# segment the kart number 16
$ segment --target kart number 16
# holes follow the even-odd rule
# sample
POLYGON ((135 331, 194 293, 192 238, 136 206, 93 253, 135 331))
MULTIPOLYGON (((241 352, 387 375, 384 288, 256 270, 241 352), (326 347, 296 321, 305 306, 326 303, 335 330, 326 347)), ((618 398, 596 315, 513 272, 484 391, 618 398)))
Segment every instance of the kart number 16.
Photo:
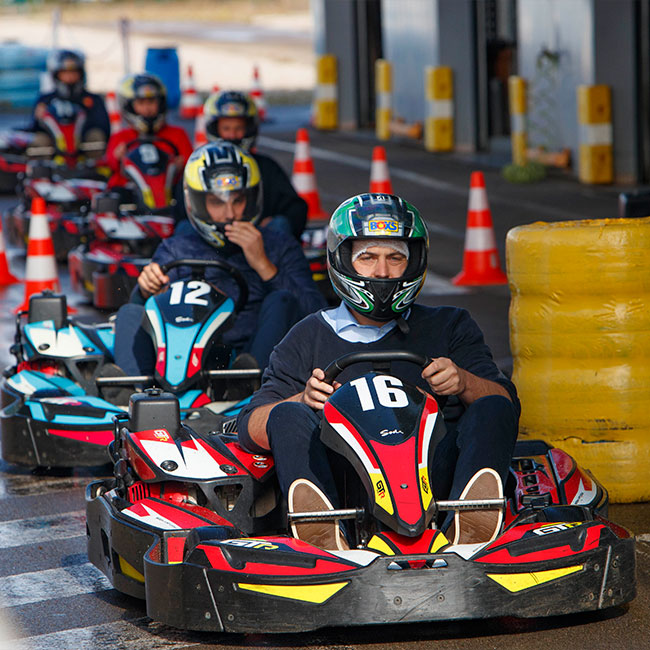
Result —
MULTIPOLYGON (((397 387, 403 385, 402 381, 395 377, 384 375, 377 375, 372 378, 372 382, 379 404, 386 408, 402 408, 408 406, 408 397, 405 391, 397 387)), ((363 411, 372 410, 376 408, 367 378, 362 377, 349 382, 355 388, 363 411)))

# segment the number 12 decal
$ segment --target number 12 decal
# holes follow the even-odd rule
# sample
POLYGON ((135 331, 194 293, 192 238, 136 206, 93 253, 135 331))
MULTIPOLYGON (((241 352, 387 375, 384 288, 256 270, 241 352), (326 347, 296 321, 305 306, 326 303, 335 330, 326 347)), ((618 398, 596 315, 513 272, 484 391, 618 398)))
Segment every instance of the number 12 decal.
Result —
MULTIPOLYGON (((395 377, 384 375, 373 376, 372 382, 379 404, 384 407, 389 408, 402 408, 408 406, 408 397, 405 391, 396 387, 403 386, 402 381, 395 377)), ((355 388, 363 411, 372 410, 376 408, 368 382, 366 377, 362 377, 349 382, 355 388)))
POLYGON ((170 305, 180 304, 183 297, 183 292, 184 288, 191 289, 185 294, 183 302, 186 304, 204 306, 208 305, 208 300, 200 297, 210 292, 210 286, 206 283, 198 280, 194 280, 186 283, 182 281, 178 281, 171 284, 171 294, 169 300, 170 305))

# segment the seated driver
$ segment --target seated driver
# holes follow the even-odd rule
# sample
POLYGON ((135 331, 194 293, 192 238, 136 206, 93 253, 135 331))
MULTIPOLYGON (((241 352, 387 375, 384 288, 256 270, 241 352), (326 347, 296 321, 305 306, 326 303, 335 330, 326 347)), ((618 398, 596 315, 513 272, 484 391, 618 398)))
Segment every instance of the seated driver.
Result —
POLYGON ((129 144, 141 139, 150 139, 154 144, 156 139, 165 140, 173 145, 174 149, 163 142, 159 145, 166 154, 176 156, 175 197, 177 201, 182 200, 181 181, 184 167, 193 149, 192 145, 184 129, 180 127, 167 124, 166 119, 167 108, 166 89, 161 80, 155 75, 148 73, 128 74, 119 84, 117 98, 122 116, 129 126, 113 134, 108 143, 105 160, 111 171, 111 176, 108 183, 108 188, 125 187, 131 181, 122 173, 121 162, 128 150, 129 144))
MULTIPOLYGON (((254 454, 272 451, 280 487, 292 512, 309 512, 360 504, 343 504, 336 477, 319 434, 324 403, 337 387, 360 374, 361 363, 343 371, 333 386, 324 382, 324 370, 331 362, 348 353, 364 351, 406 350, 432 359, 422 372, 410 363, 400 367, 400 378, 434 395, 445 415, 447 431, 430 462, 430 482, 435 499, 501 498, 517 434, 520 408, 515 387, 497 368, 479 327, 464 309, 448 306, 429 307, 414 303, 427 270, 428 234, 417 209, 396 195, 362 194, 343 202, 331 217, 328 238, 328 268, 331 282, 342 303, 337 307, 312 314, 294 326, 273 352, 261 386, 238 416, 237 426, 240 444, 254 454), (372 228, 379 222, 392 228, 372 228)), ((452 543, 474 543, 492 540, 500 530, 502 512, 498 509, 451 513, 438 524, 452 543)), ((292 525, 294 536, 326 549, 346 549, 349 542, 335 521, 292 525)))
MULTIPOLYGON (((261 369, 265 367, 272 349, 284 336, 291 326, 306 315, 323 307, 325 303, 313 280, 300 244, 294 239, 265 227, 260 227, 262 185, 259 170, 254 159, 235 145, 223 141, 202 146, 193 153, 185 167, 184 184, 187 212, 193 229, 185 234, 175 234, 160 244, 151 261, 141 273, 129 304, 123 306, 118 313, 116 328, 115 361, 128 375, 150 374, 154 368, 155 356, 151 340, 141 326, 146 298, 163 290, 169 283, 190 277, 191 269, 184 267, 173 268, 166 276, 160 266, 182 258, 224 261, 240 271, 248 284, 248 301, 230 329, 224 333, 223 342, 232 345, 236 352, 251 355, 261 369)), ((235 300, 238 293, 237 284, 226 271, 212 267, 205 270, 205 278, 235 300)))

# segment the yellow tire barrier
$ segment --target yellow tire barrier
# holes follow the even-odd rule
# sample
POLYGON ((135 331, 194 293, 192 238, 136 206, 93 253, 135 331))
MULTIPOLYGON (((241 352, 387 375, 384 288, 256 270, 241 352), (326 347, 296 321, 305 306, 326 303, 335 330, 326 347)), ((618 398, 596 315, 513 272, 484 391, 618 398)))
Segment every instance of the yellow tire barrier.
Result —
POLYGON ((392 116, 392 66, 388 61, 381 59, 377 59, 375 63, 375 83, 376 105, 375 115, 376 137, 380 140, 388 140, 390 137, 390 123, 392 116))
POLYGON ((527 146, 528 142, 527 131, 527 83, 525 79, 517 76, 510 76, 508 81, 510 118, 511 122, 511 142, 512 160, 515 165, 525 165, 527 161, 527 146))
POLYGON ((331 54, 326 54, 318 57, 317 62, 317 82, 315 91, 314 112, 314 124, 315 128, 323 130, 332 130, 338 128, 338 102, 337 85, 338 77, 337 60, 335 56, 331 54))
POLYGON ((583 85, 578 87, 577 94, 579 133, 579 178, 581 182, 590 184, 611 183, 613 179, 613 138, 612 134, 611 93, 609 86, 603 85, 597 85, 591 86, 583 85))
POLYGON ((513 375, 522 403, 520 437, 540 438, 567 451, 583 466, 591 470, 609 491, 612 502, 650 501, 650 482, 647 477, 650 464, 650 255, 650 217, 638 219, 612 219, 551 223, 536 223, 515 228, 508 233, 506 245, 508 274, 511 292, 510 321, 510 340, 514 364, 513 375))
POLYGON ((425 86, 427 113, 424 136, 425 148, 429 151, 450 151, 454 149, 454 117, 453 76, 452 69, 447 66, 425 66, 425 86))

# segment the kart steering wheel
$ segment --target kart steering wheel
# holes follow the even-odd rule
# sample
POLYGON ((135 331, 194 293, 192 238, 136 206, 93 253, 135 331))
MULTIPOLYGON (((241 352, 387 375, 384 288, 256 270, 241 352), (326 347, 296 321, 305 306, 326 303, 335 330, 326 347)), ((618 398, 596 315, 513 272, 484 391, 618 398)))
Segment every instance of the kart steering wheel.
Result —
POLYGON ((125 156, 133 150, 143 144, 151 144, 155 146, 156 142, 162 143, 170 148, 172 155, 176 156, 181 155, 176 145, 171 141, 155 135, 148 138, 144 137, 138 137, 126 144, 125 156))
POLYGON ((369 362, 373 365, 373 369, 386 372, 390 369, 390 364, 394 361, 409 362, 424 368, 431 362, 431 359, 425 355, 419 354, 413 352, 398 350, 389 350, 387 351, 365 352, 353 352, 342 356, 330 363, 324 371, 325 375, 323 381, 331 384, 342 371, 349 366, 356 363, 369 362))
POLYGON ((192 277, 202 280, 200 270, 210 267, 219 268, 227 272, 235 281, 239 289, 239 295, 234 306, 234 312, 238 313, 242 310, 246 303, 248 298, 248 284, 242 273, 237 269, 229 264, 221 260, 207 260, 182 258, 161 266, 161 270, 166 276, 169 270, 181 266, 187 266, 192 268, 192 277))

